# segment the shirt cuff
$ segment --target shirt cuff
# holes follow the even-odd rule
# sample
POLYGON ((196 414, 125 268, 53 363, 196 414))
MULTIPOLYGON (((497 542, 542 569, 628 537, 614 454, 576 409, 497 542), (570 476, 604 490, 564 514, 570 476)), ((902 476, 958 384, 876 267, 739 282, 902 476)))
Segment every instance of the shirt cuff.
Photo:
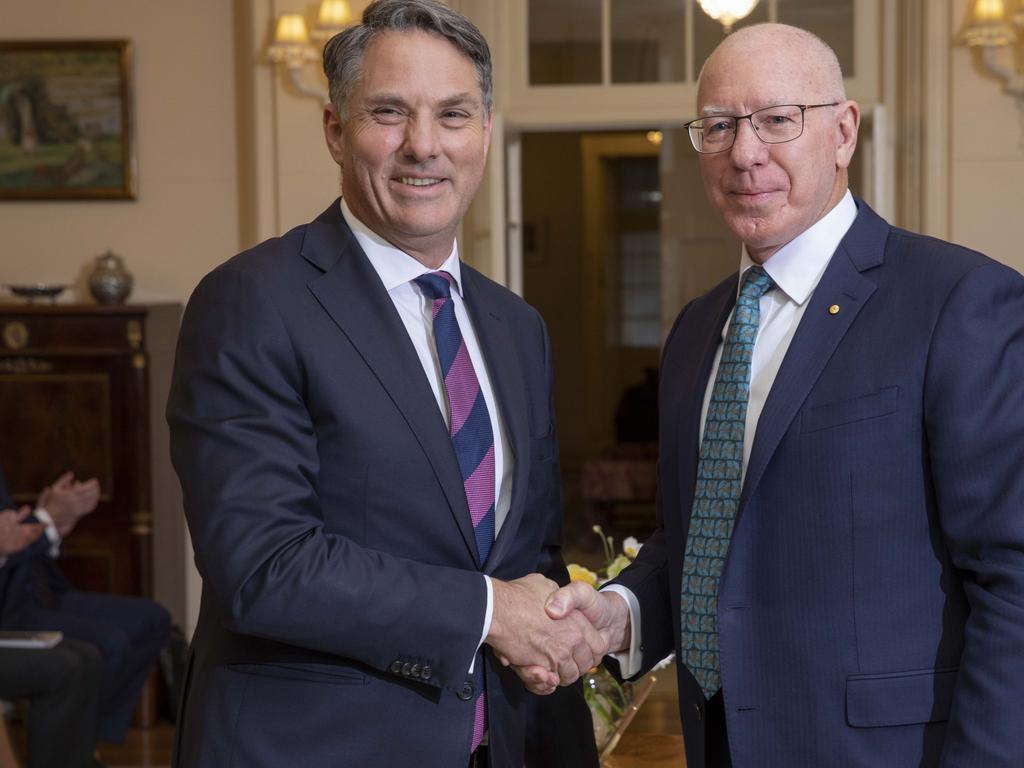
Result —
POLYGON ((37 507, 32 513, 39 522, 45 525, 45 534, 50 543, 48 553, 51 558, 57 558, 60 553, 60 545, 62 540, 60 535, 51 516, 45 508, 37 507))
POLYGON ((608 654, 619 663, 621 675, 625 680, 638 674, 642 666, 642 655, 641 619, 639 602, 634 593, 626 587, 618 584, 612 584, 602 588, 602 591, 614 593, 626 602, 629 611, 631 628, 629 647, 626 651, 608 654))
POLYGON ((489 632, 493 616, 493 588, 490 576, 484 575, 487 595, 484 622, 481 636, 469 668, 469 672, 471 675, 474 671, 476 657, 486 638, 489 632))

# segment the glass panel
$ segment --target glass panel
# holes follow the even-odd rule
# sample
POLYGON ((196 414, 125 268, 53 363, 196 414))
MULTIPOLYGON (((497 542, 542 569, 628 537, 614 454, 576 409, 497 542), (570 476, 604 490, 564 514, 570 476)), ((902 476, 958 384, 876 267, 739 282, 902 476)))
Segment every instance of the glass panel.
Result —
POLYGON ((624 232, 620 237, 620 344, 627 347, 646 347, 659 349, 661 341, 660 314, 660 237, 658 231, 624 232))
POLYGON ((654 82, 682 82, 685 78, 685 4, 676 0, 611 0, 612 82, 623 83, 654 82))
POLYGON ((652 210, 657 211, 661 200, 657 164, 647 157, 618 159, 616 163, 617 179, 617 188, 620 210, 630 212, 652 210))
POLYGON ((808 30, 819 36, 834 49, 845 77, 849 78, 854 75, 854 0, 778 0, 777 13, 779 22, 794 25, 808 30))
MULTIPOLYGON (((694 18, 695 78, 699 73, 700 69, 706 59, 717 46, 725 37, 722 25, 712 19, 695 3, 694 18)), ((752 24, 762 23, 768 21, 768 0, 762 0, 746 18, 738 22, 733 27, 734 31, 752 24)))
POLYGON ((531 85, 601 83, 601 0, 529 0, 529 81, 531 85))

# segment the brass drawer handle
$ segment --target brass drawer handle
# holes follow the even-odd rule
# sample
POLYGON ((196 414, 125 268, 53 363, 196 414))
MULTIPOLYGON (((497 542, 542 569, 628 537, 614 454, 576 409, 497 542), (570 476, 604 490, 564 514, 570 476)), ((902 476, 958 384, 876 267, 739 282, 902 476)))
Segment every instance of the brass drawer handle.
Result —
POLYGON ((27 327, 21 321, 12 321, 5 324, 3 331, 3 338, 7 347, 12 350, 18 350, 22 349, 28 344, 29 334, 27 327))

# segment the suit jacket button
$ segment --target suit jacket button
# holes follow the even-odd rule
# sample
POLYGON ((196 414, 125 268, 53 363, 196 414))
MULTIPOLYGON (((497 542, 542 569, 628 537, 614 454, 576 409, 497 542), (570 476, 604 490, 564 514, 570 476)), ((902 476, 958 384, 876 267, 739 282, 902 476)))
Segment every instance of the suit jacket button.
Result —
POLYGON ((407 662, 402 665, 401 672, 402 675, 407 677, 410 676, 411 671, 412 667, 412 663, 407 662))
POLYGON ((459 690, 457 694, 460 699, 464 701, 468 701, 472 699, 474 690, 471 681, 466 681, 459 690))
POLYGON ((390 671, 395 674, 400 674, 402 669, 402 662, 397 660, 392 663, 390 667, 390 671))
POLYGON ((410 674, 414 678, 418 678, 420 675, 421 668, 418 663, 414 663, 411 668, 410 674))
POLYGON ((432 675, 432 668, 428 665, 424 665, 420 671, 420 675, 421 679, 425 680, 429 680, 432 675))

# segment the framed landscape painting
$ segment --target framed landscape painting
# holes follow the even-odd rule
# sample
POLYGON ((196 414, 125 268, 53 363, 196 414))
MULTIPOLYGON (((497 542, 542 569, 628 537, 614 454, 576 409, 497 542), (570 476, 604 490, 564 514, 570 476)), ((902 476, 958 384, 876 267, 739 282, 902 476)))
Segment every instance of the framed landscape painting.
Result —
POLYGON ((128 40, 58 41, 0 41, 0 200, 31 199, 135 198, 134 144, 131 95, 131 44, 128 40))

